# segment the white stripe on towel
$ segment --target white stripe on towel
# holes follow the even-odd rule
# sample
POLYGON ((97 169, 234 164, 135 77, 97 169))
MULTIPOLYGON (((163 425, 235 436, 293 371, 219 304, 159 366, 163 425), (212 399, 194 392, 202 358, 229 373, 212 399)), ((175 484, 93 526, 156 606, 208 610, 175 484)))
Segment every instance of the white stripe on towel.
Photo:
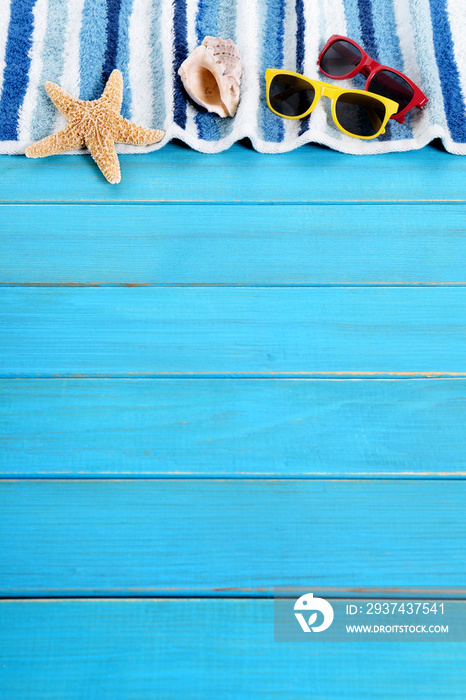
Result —
MULTIPOLYGON (((321 46, 320 28, 321 20, 321 3, 314 0, 304 0, 305 31, 304 42, 304 74, 311 79, 321 80, 326 77, 320 74, 317 63, 318 58, 321 46)), ((326 117, 325 108, 323 102, 328 98, 322 98, 315 108, 310 116, 309 125, 309 131, 325 131, 326 117)))
MULTIPOLYGON (((82 14, 85 0, 70 0, 68 4, 68 13, 64 44, 64 58, 63 71, 59 83, 62 88, 75 97, 79 97, 80 77, 80 34, 82 22, 82 14)), ((55 125, 56 129, 64 128, 68 120, 57 111, 57 116, 55 125)))
MULTIPOLYGON (((422 90, 422 82, 416 53, 411 11, 409 4, 403 0, 400 2, 394 0, 394 11, 400 45, 404 66, 404 73, 422 90)), ((411 124, 412 131, 414 136, 418 134, 420 130, 424 130, 429 124, 429 116, 427 112, 421 114, 413 112, 411 124)))
POLYGON ((303 69, 306 76, 313 79, 321 79, 318 72, 317 59, 319 54, 320 40, 320 8, 319 3, 315 0, 303 0, 305 23, 304 48, 304 65, 303 69))
POLYGON ((33 10, 34 24, 30 54, 31 59, 29 73, 29 81, 22 105, 19 112, 18 131, 18 140, 21 142, 31 140, 31 123, 37 102, 38 93, 38 89, 44 89, 41 84, 43 63, 42 58, 43 46, 47 28, 48 0, 37 0, 33 10))
POLYGON ((153 121, 153 111, 154 89, 150 57, 151 50, 150 46, 152 26, 150 20, 153 4, 153 0, 134 0, 131 15, 129 19, 129 62, 128 69, 131 87, 131 117, 134 122, 143 126, 149 127, 153 121))
MULTIPOLYGON (((190 0, 192 1, 187 3, 187 46, 188 56, 198 46, 198 39, 196 29, 196 21, 198 10, 198 4, 197 0, 190 0)), ((195 116, 199 113, 190 100, 187 101, 186 120, 186 131, 195 134, 197 133, 197 127, 195 121, 195 116)))
POLYGON ((238 0, 238 5, 236 29, 237 44, 242 56, 241 98, 236 117, 235 129, 252 137, 256 136, 259 130, 258 125, 258 113, 260 106, 260 80, 264 77, 259 74, 259 34, 257 0, 238 0))
POLYGON ((330 36, 334 34, 338 34, 343 36, 347 36, 347 28, 345 12, 343 0, 332 0, 332 3, 324 3, 324 25, 325 31, 324 44, 330 36))
POLYGON ((64 60, 63 71, 60 83, 62 88, 74 96, 79 97, 80 77, 80 36, 82 21, 82 14, 85 0, 70 0, 68 7, 68 13, 67 24, 65 32, 64 49, 64 60))
POLYGON ((171 139, 173 128, 173 66, 174 44, 174 29, 173 25, 174 15, 174 6, 171 0, 160 0, 162 3, 161 26, 161 36, 163 52, 163 59, 165 82, 165 88, 164 93, 166 110, 165 123, 164 127, 161 125, 157 128, 162 128, 169 133, 166 134, 171 139))

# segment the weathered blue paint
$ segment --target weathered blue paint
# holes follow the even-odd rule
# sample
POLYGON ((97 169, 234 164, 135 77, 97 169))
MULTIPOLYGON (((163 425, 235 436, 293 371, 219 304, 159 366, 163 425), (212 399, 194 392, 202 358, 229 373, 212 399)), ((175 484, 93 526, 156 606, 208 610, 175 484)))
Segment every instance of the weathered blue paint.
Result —
POLYGON ((209 156, 171 145, 147 156, 121 156, 123 184, 109 187, 89 158, 69 156, 36 161, 0 156, 0 314, 2 326, 0 434, 1 592, 8 597, 131 596, 126 600, 6 602, 0 604, 0 695, 28 699, 195 697, 205 700, 282 697, 400 698, 462 698, 464 694, 464 648, 451 644, 345 646, 309 653, 304 645, 284 647, 273 643, 271 602, 256 599, 271 594, 274 584, 305 585, 340 596, 376 595, 382 586, 395 596, 397 587, 434 586, 452 599, 465 600, 465 405, 466 397, 465 252, 466 161, 430 147, 418 152, 356 158, 310 146, 282 156, 262 156, 239 144, 224 154, 209 156), (175 596, 177 601, 135 601, 135 596, 175 596))
POLYGON ((424 380, 238 380, 198 379, 40 380, 1 380, 0 422, 4 440, 0 458, 1 477, 94 478, 129 477, 209 478, 222 477, 238 479, 264 477, 277 478, 353 477, 362 478, 456 478, 466 476, 466 379, 424 380))
POLYGON ((0 284, 184 285, 321 286, 466 284, 466 237, 465 208, 456 204, 374 205, 364 207, 344 204, 318 207, 311 205, 217 205, 152 206, 100 205, 90 206, 68 205, 65 213, 60 205, 13 206, 3 207, 0 243, 0 284))
POLYGON ((118 188, 106 182, 90 157, 65 155, 33 160, 18 156, 0 156, 0 203, 63 202, 78 204, 103 202, 108 203, 158 202, 162 204, 191 202, 240 204, 245 203, 315 203, 340 202, 377 204, 381 202, 466 202, 466 158, 455 157, 433 146, 417 151, 370 156, 351 156, 317 147, 305 146, 293 152, 277 155, 260 154, 238 144, 222 154, 208 155, 170 144, 156 152, 138 156, 120 156, 123 181, 118 188))
POLYGON ((466 286, 438 287, 319 287, 257 288, 256 287, 90 287, 3 287, 0 291, 0 377, 79 375, 161 376, 165 375, 280 376, 328 376, 343 373, 369 374, 374 373, 437 373, 466 374, 466 286))
POLYGON ((315 697, 354 700, 381 698, 389 700, 463 700, 466 683, 465 645, 452 643, 434 644, 278 644, 273 641, 273 600, 175 600, 53 601, 5 601, 0 603, 0 639, 3 663, 8 672, 0 674, 0 690, 4 698, 27 700, 80 700, 84 697, 105 700, 125 698, 177 700, 181 697, 230 700, 315 697))
POLYGON ((187 596, 202 594, 250 595, 252 591, 271 595, 274 586, 323 586, 345 588, 424 586, 452 589, 465 598, 466 548, 466 480, 385 481, 381 480, 183 480, 174 478, 165 480, 3 481, 0 485, 2 564, 0 572, 0 596, 112 595, 187 596))

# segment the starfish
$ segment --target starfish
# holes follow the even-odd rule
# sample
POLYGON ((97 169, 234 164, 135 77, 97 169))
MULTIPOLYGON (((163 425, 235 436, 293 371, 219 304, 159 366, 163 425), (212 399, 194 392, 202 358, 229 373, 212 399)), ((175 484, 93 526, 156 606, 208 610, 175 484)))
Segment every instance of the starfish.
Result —
POLYGON ((72 97, 56 84, 49 82, 45 82, 45 89, 58 110, 68 118, 69 123, 64 129, 49 136, 26 149, 26 156, 32 158, 43 157, 87 146, 93 158, 108 181, 113 184, 120 182, 121 178, 119 162, 114 146, 115 142, 139 145, 158 143, 164 136, 164 131, 145 128, 132 123, 120 115, 123 96, 123 77, 119 70, 113 70, 99 99, 86 101, 72 97))

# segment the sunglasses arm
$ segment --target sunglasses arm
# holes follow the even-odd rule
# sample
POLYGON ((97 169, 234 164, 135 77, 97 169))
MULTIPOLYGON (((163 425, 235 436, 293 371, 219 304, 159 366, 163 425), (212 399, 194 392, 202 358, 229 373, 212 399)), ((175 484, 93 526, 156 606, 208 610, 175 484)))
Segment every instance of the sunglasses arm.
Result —
POLYGON ((374 131, 379 132, 382 127, 383 123, 380 119, 375 110, 371 106, 368 110, 369 117, 374 131))

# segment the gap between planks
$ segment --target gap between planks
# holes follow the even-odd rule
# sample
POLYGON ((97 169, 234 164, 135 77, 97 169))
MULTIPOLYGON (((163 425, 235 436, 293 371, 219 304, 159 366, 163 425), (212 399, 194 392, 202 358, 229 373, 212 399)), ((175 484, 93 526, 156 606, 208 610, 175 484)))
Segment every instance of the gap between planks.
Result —
POLYGON ((436 282, 418 283, 414 282, 400 283, 383 282, 379 283, 343 284, 316 283, 302 284, 263 284, 227 282, 223 283, 133 283, 126 282, 116 283, 76 282, 0 282, 0 287, 6 288, 25 287, 32 287, 97 288, 124 288, 147 287, 151 288, 198 287, 208 287, 214 288, 221 287, 274 289, 279 288, 346 288, 350 289, 357 288, 400 288, 423 287, 459 287, 466 286, 466 282, 436 282))
MULTIPOLYGON (((203 207, 207 205, 235 206, 239 204, 247 206, 262 206, 277 205, 277 199, 252 200, 236 199, 229 200, 209 199, 202 200, 196 199, 167 199, 153 200, 149 199, 113 200, 82 200, 76 199, 70 200, 44 201, 40 200, 27 202, 20 200, 11 199, 7 201, 0 199, 0 207, 22 207, 77 206, 91 206, 100 205, 112 206, 116 205, 131 206, 147 205, 156 206, 170 206, 195 205, 203 207)), ((280 206, 328 206, 332 207, 348 205, 363 206, 370 206, 383 204, 392 205, 403 205, 408 206, 420 204, 432 204, 465 206, 466 199, 375 199, 369 200, 359 199, 345 200, 285 200, 279 202, 280 206)))
MULTIPOLYGON (((93 595, 88 596, 63 594, 45 594, 39 597, 35 596, 0 596, 0 603, 28 602, 47 603, 58 602, 69 600, 86 603, 94 601, 111 602, 138 602, 144 600, 163 603, 167 601, 221 599, 225 601, 248 600, 273 600, 275 596, 273 592, 259 589, 230 589, 215 588, 191 594, 175 593, 176 589, 172 588, 167 595, 134 594, 121 596, 117 594, 93 595)), ((395 589, 361 588, 356 589, 334 588, 329 589, 312 585, 313 592, 330 600, 363 600, 368 598, 382 600, 415 598, 425 600, 466 601, 466 589, 442 589, 424 590, 420 588, 395 589)), ((281 594, 280 598, 294 599, 296 588, 290 588, 290 596, 283 595, 284 589, 280 587, 281 594)))
POLYGON ((437 379, 466 379, 466 372, 383 372, 341 372, 283 372, 261 373, 254 372, 220 373, 201 372, 193 373, 174 373, 170 372, 164 373, 151 372, 127 373, 43 373, 31 374, 27 373, 5 374, 0 374, 0 380, 47 379, 129 379, 133 380, 140 379, 168 380, 173 379, 188 379, 192 380, 201 379, 230 380, 277 380, 314 381, 325 380, 346 381, 350 380, 359 381, 374 380, 395 381, 437 379))
POLYGON ((466 471, 446 472, 439 471, 393 472, 375 472, 347 473, 340 476, 329 476, 329 472, 320 472, 289 474, 285 477, 281 474, 262 472, 255 473, 238 471, 233 475, 220 476, 207 474, 203 472, 178 472, 170 474, 159 474, 140 470, 136 473, 113 472, 100 471, 96 476, 87 472, 74 470, 69 472, 52 473, 38 472, 25 475, 19 472, 9 472, 3 471, 0 477, 0 486, 3 482, 34 481, 90 481, 94 482, 123 481, 169 481, 192 480, 215 481, 275 481, 330 481, 347 482, 370 481, 464 481, 466 475, 466 471))

